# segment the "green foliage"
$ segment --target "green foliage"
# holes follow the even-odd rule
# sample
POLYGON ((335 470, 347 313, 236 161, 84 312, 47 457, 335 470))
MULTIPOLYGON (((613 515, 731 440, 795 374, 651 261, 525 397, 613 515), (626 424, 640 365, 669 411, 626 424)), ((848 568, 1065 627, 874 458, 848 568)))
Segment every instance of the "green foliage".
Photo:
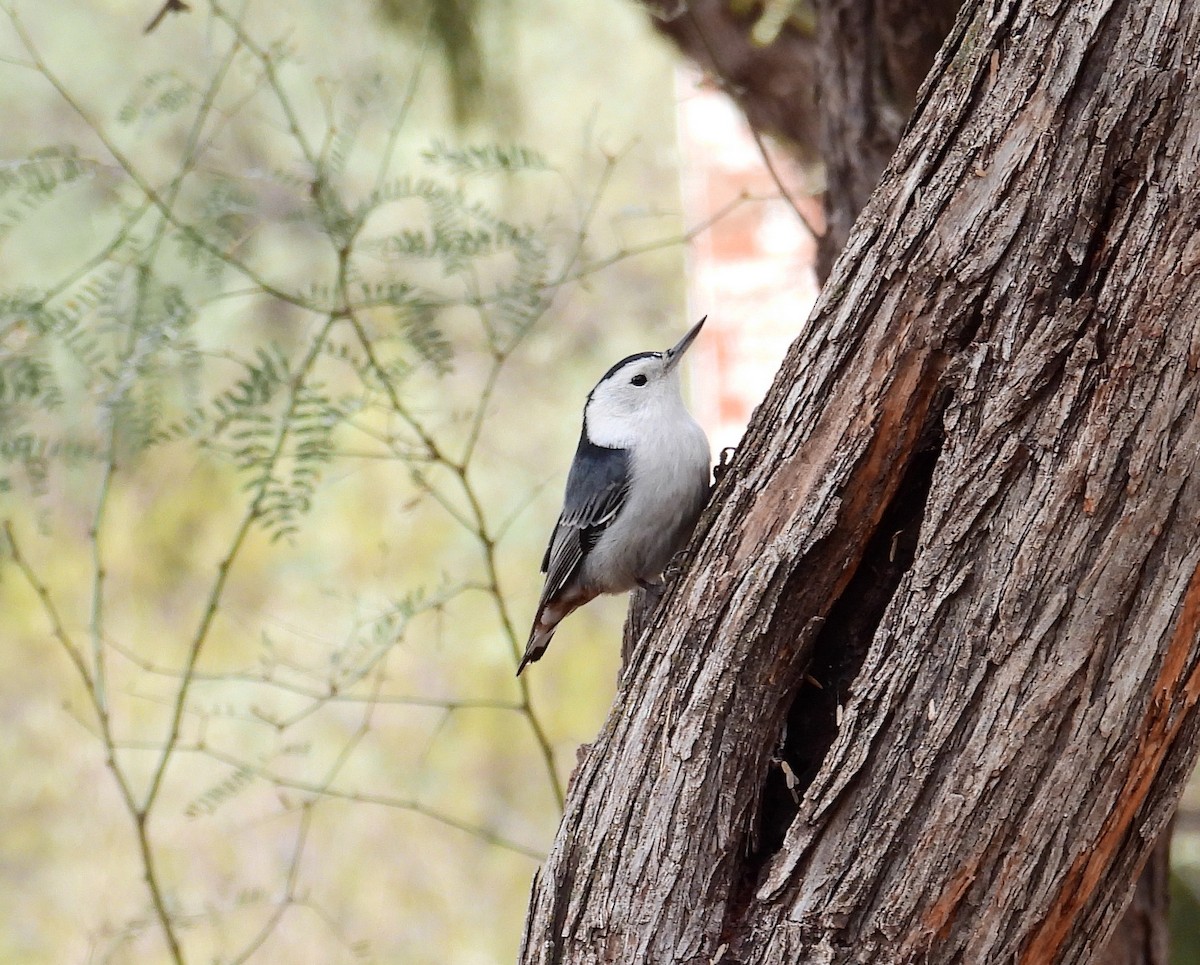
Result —
POLYGON ((212 815, 224 804, 238 796, 242 791, 254 781, 255 775, 250 767, 240 766, 216 783, 206 788, 195 798, 185 806, 183 812, 186 817, 193 819, 212 815))
MULTIPOLYGON (((447 375, 452 369, 453 347, 438 324, 438 313, 436 307, 428 301, 412 300, 399 307, 396 313, 397 328, 412 348, 419 360, 427 364, 439 375, 447 375)), ((394 371, 388 375, 388 381, 392 383, 400 372, 394 371)))
MULTIPOLYGON (((395 390, 416 370, 426 368, 439 378, 452 372, 456 346, 447 331, 446 314, 465 302, 491 300, 508 353, 545 309, 549 265, 545 247, 529 225, 515 225, 454 185, 426 175, 395 179, 355 207, 360 228, 380 210, 403 201, 418 201, 425 216, 373 236, 355 228, 352 248, 337 234, 345 225, 320 224, 330 210, 349 211, 336 182, 325 182, 325 211, 310 207, 294 180, 269 179, 275 190, 292 192, 296 204, 284 208, 289 218, 300 212, 325 231, 343 266, 341 274, 289 296, 302 310, 326 317, 326 332, 289 354, 270 332, 251 326, 233 328, 227 346, 199 334, 206 300, 251 271, 230 251, 242 238, 269 225, 271 216, 235 178, 218 171, 203 178, 157 220, 129 218, 95 263, 55 286, 0 292, 0 315, 7 335, 0 376, 0 412, 4 416, 0 460, 27 462, 35 451, 51 471, 69 468, 64 449, 32 433, 40 417, 69 398, 77 432, 90 425, 92 437, 70 451, 102 451, 111 426, 125 459, 158 445, 185 440, 230 457, 252 498, 255 521, 276 539, 292 536, 313 504, 343 428, 385 384, 395 390), (351 320, 365 345, 341 341, 337 356, 348 365, 326 372, 329 332, 351 320), (440 277, 469 279, 470 289, 438 290, 428 284, 427 262, 436 264, 440 277), (214 393, 214 363, 238 369, 230 386, 214 393), (368 315, 393 322, 367 334, 368 315), (481 278, 492 278, 492 295, 482 295, 477 287, 481 278), (167 256, 172 244, 182 259, 177 263, 167 256), (344 283, 350 275, 358 280, 352 291, 344 283), (355 310, 351 298, 362 297, 363 308, 355 310)), ((68 147, 29 157, 17 165, 26 194, 52 192, 86 169, 68 147)), ((460 152, 464 158, 503 158, 508 173, 544 170, 544 161, 533 152, 487 146, 460 152)), ((328 173, 343 165, 366 101, 356 95, 348 122, 339 125, 328 173)), ((171 73, 149 77, 141 92, 159 90, 171 73)), ((446 148, 428 156, 444 161, 446 148)), ((198 159, 184 157, 184 171, 198 159)))
POLYGON ((548 171, 550 167, 543 154, 519 145, 480 145, 464 147, 451 147, 439 141, 422 155, 424 159, 445 168, 451 173, 459 175, 471 175, 505 173, 535 169, 548 171))
POLYGON ((0 167, 0 243, 32 214, 61 194, 64 189, 93 176, 99 167, 95 162, 80 158, 73 145, 43 148, 19 159, 8 161, 0 167))
POLYGON ((144 77, 118 113, 117 120, 122 124, 132 124, 138 121, 152 121, 162 116, 176 114, 193 102, 196 93, 189 81, 174 69, 153 72, 144 77))
POLYGON ((36 406, 45 409, 58 409, 62 403, 62 392, 52 376, 52 369, 45 361, 35 356, 0 358, 0 406, 5 416, 5 424, 12 422, 15 408, 20 405, 36 406))

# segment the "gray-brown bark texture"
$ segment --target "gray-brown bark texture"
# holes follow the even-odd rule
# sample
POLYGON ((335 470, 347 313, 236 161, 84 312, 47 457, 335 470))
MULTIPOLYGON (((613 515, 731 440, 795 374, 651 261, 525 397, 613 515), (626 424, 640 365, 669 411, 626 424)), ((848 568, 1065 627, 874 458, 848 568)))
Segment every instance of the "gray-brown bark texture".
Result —
POLYGON ((1096 958, 1095 965, 1169 965, 1171 955, 1169 921, 1166 913, 1169 904, 1171 824, 1154 845, 1139 877, 1131 900, 1102 954, 1096 958))
POLYGON ((816 0, 818 19, 818 84, 820 103, 820 147, 826 175, 826 231, 819 244, 818 276, 825 279, 834 260, 844 247, 856 217, 867 202, 898 143, 917 96, 918 89, 953 22, 959 3, 955 0, 924 3, 907 0, 816 0))
POLYGON ((796 341, 695 535, 691 568, 669 588, 632 655, 607 723, 576 773, 555 845, 534 886, 522 955, 524 963, 1089 962, 1103 947, 1196 759, 1200 690, 1200 4, 1125 0, 987 0, 964 11, 939 57, 906 137, 850 238, 811 321, 796 341))

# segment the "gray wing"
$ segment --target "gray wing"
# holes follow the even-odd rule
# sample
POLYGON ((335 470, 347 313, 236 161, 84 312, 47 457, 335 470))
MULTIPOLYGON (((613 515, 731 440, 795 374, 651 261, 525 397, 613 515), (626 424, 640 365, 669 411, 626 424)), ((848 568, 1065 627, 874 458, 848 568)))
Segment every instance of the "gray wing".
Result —
POLYGON ((567 481, 564 506, 546 551, 541 568, 547 575, 538 609, 561 591, 576 573, 587 553, 625 505, 629 479, 629 455, 627 450, 600 447, 581 437, 567 481))

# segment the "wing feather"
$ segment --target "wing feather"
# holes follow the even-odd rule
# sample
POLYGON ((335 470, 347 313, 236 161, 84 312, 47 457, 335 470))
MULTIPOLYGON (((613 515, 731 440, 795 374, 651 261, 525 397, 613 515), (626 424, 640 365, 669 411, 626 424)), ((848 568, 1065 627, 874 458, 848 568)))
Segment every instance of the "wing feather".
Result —
POLYGON ((626 450, 600 447, 581 437, 568 478, 563 509, 549 543, 542 564, 546 579, 539 605, 539 609, 563 589, 577 572, 584 558, 600 536, 617 517, 627 500, 629 481, 629 456, 626 450))

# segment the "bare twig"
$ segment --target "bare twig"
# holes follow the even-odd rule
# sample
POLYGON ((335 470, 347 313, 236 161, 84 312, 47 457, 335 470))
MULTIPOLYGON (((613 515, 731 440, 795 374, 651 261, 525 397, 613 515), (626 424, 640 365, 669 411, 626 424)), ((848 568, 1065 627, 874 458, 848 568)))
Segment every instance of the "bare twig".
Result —
POLYGON ((102 739, 106 754, 106 765, 114 777, 126 808, 133 820, 145 879, 157 920, 161 928, 173 961, 180 965, 184 963, 183 951, 177 935, 175 925, 167 905, 159 871, 150 843, 145 811, 139 808, 125 773, 117 763, 116 748, 108 715, 101 712, 93 684, 80 651, 71 641, 45 584, 40 580, 19 549, 10 523, 6 520, 4 528, 14 562, 38 597, 52 627, 55 638, 61 643, 83 681, 97 713, 102 739))
POLYGON ((38 598, 44 612, 49 620, 54 637, 60 644, 65 654, 74 667, 89 694, 94 697, 94 691, 92 677, 81 653, 68 634, 47 587, 38 577, 19 547, 10 520, 4 520, 3 527, 8 543, 10 556, 30 587, 38 598))
MULTIPOLYGON (((761 134, 754 125, 747 120, 747 125, 767 169, 779 192, 801 223, 814 238, 820 238, 821 234, 802 211, 777 170, 761 134)), ((730 81, 720 62, 716 52, 701 21, 689 7, 687 13, 708 55, 721 87, 742 109, 743 115, 748 118, 752 115, 745 108, 742 93, 736 84, 730 81)))
POLYGON ((180 750, 202 754, 236 769, 242 769, 274 786, 312 795, 314 799, 331 798, 368 804, 414 813, 469 835, 487 843, 538 861, 545 859, 545 853, 512 840, 487 828, 455 818, 412 798, 343 789, 318 782, 303 781, 272 770, 265 765, 252 762, 210 746, 181 746, 180 750))
POLYGON ((189 12, 192 8, 183 0, 167 0, 160 9, 148 23, 144 29, 143 33, 148 35, 154 31, 170 13, 174 12, 179 13, 189 12))
POLYGON ((243 965, 259 950, 277 929, 287 911, 296 903, 298 882, 302 860, 310 829, 315 803, 310 801, 302 804, 300 808, 300 819, 297 829, 296 838, 288 866, 284 890, 271 914, 260 929, 250 940, 240 953, 231 960, 231 965, 243 965))

